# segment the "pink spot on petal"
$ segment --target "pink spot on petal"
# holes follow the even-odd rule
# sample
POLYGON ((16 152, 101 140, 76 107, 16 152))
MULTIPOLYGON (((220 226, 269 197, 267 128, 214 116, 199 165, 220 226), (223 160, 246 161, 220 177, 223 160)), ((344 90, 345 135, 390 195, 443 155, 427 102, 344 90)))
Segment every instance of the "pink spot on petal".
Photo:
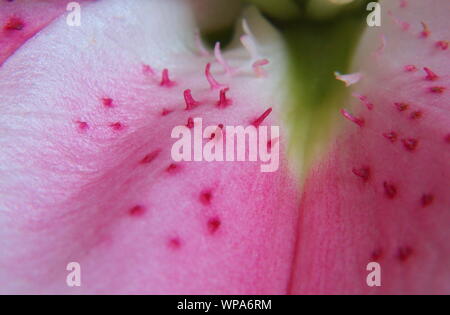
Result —
POLYGON ((431 32, 430 31, 429 27, 428 26, 425 22, 421 22, 423 29, 421 33, 420 34, 421 37, 423 38, 427 38, 429 37, 431 32))
POLYGON ((140 205, 135 205, 137 206, 132 207, 128 212, 130 216, 134 217, 138 217, 142 216, 146 213, 146 209, 145 207, 140 205))
POLYGON ((252 66, 253 70, 257 77, 266 77, 267 75, 266 71, 262 68, 270 63, 268 59, 261 59, 256 61, 255 61, 252 66))
POLYGON ((161 112, 161 116, 163 116, 163 117, 168 115, 174 112, 173 111, 173 110, 168 109, 164 108, 161 112))
POLYGON ((359 118, 354 116, 344 109, 341 109, 341 113, 345 118, 354 123, 360 127, 362 127, 365 125, 365 121, 363 118, 359 118))
POLYGON ((414 152, 417 148, 419 143, 417 139, 410 138, 408 139, 403 139, 402 142, 404 146, 407 151, 414 152))
POLYGON ((436 74, 430 69, 426 67, 425 66, 424 71, 427 73, 426 80, 433 81, 437 80, 438 78, 439 80, 439 76, 436 74))
POLYGON ((371 255, 371 261, 373 262, 377 262, 381 260, 383 256, 383 250, 380 248, 378 248, 374 250, 371 255))
POLYGON ((410 105, 406 103, 401 102, 398 102, 394 103, 395 107, 401 112, 408 110, 410 105))
POLYGON ((400 26, 402 30, 406 32, 407 30, 408 32, 411 26, 408 22, 399 20, 400 19, 395 19, 395 22, 400 26))
POLYGON ((188 89, 184 91, 184 98, 186 106, 186 110, 191 110, 198 106, 199 104, 193 97, 190 89, 188 89))
POLYGON ((399 247, 397 251, 396 258, 401 262, 406 262, 413 254, 413 252, 412 248, 408 246, 403 246, 405 247, 399 247))
POLYGON ((366 102, 368 99, 368 97, 364 95, 356 94, 358 93, 353 93, 352 96, 358 99, 363 102, 366 102))
POLYGON ((176 164, 173 163, 171 164, 166 168, 166 172, 174 174, 172 173, 174 173, 178 171, 179 170, 179 166, 176 164))
POLYGON ((126 127, 120 122, 117 122, 113 123, 109 124, 110 128, 116 131, 120 131, 124 129, 126 127))
POLYGON ((423 208, 430 206, 434 201, 434 195, 430 194, 424 194, 421 199, 421 204, 423 208))
POLYGON ((146 155, 140 162, 140 164, 149 164, 155 160, 159 155, 161 152, 161 150, 156 150, 146 155))
POLYGON ((81 121, 77 121, 75 122, 78 126, 78 130, 81 131, 87 131, 85 130, 89 129, 89 124, 87 122, 81 121))
POLYGON ((210 140, 217 139, 215 138, 220 139, 223 137, 222 129, 224 129, 219 126, 217 126, 216 132, 212 133, 210 139, 210 140))
POLYGON ((146 64, 145 64, 143 65, 142 66, 142 73, 145 75, 154 75, 155 73, 155 72, 151 66, 146 64))
POLYGON ((16 17, 10 17, 9 19, 3 27, 4 30, 7 31, 20 31, 24 29, 25 25, 23 21, 20 18, 16 17))
POLYGON ((367 182, 370 178, 371 172, 369 167, 364 167, 360 168, 354 168, 352 171, 355 175, 359 177, 365 182, 367 182))
POLYGON ((273 110, 274 109, 270 108, 264 112, 261 116, 253 121, 252 124, 254 126, 257 128, 261 125, 272 112, 273 110))
POLYGON ((214 218, 210 218, 207 223, 207 227, 210 234, 214 234, 217 232, 221 225, 221 220, 217 217, 212 217, 214 218))
POLYGON ((189 117, 191 118, 188 118, 188 122, 187 122, 186 126, 190 129, 194 128, 194 122, 193 118, 189 117))
POLYGON ((267 148, 268 152, 271 152, 273 146, 279 142, 280 140, 279 136, 278 138, 276 138, 272 139, 267 142, 267 148))
POLYGON ((383 185, 384 191, 386 196, 390 199, 394 199, 397 195, 397 189, 395 185, 391 183, 387 182, 384 182, 383 185))
POLYGON ((221 46, 220 42, 217 42, 215 46, 214 52, 216 60, 218 61, 218 63, 222 65, 224 69, 227 74, 232 74, 237 70, 231 67, 223 56, 221 50, 221 46))
POLYGON ((359 99, 369 110, 373 110, 374 108, 374 104, 368 101, 368 97, 364 95, 356 94, 358 93, 354 93, 351 95, 359 99))
POLYGON ((406 72, 415 72, 419 69, 414 65, 406 65, 404 68, 406 72))
POLYGON ((373 110, 374 108, 374 107, 373 103, 368 102, 364 104, 366 105, 366 106, 369 110, 373 110))
POLYGON ((415 111, 411 113, 410 118, 413 120, 417 120, 423 117, 423 112, 421 111, 415 111))
POLYGON ((407 31, 409 30, 411 26, 410 24, 406 22, 401 20, 392 13, 392 11, 388 11, 388 14, 398 26, 400 26, 403 31, 407 31))
POLYGON ((436 87, 432 87, 429 89, 431 93, 440 94, 445 93, 443 92, 447 89, 445 87, 439 86, 434 86, 436 87))
POLYGON ((227 96, 226 94, 229 90, 229 88, 225 88, 225 89, 220 90, 220 94, 219 101, 216 103, 217 107, 221 108, 225 108, 232 104, 233 103, 231 99, 227 98, 227 96))
POLYGON ((182 244, 180 239, 177 237, 173 237, 168 240, 168 244, 169 248, 176 250, 180 248, 182 244))
POLYGON ((200 195, 200 199, 199 197, 200 202, 204 205, 210 205, 212 201, 213 197, 212 191, 210 190, 204 190, 200 195))
POLYGON ((398 139, 398 134, 396 132, 392 131, 393 132, 388 132, 383 134, 383 136, 387 139, 392 143, 395 143, 398 139))
POLYGON ((218 89, 225 87, 225 86, 217 82, 211 73, 211 65, 209 62, 206 66, 205 71, 205 75, 210 85, 211 89, 211 90, 218 89))
POLYGON ((110 108, 113 107, 113 100, 110 98, 102 98, 102 104, 106 107, 110 108))
POLYGON ((449 41, 439 41, 436 43, 436 47, 441 49, 443 50, 447 50, 449 46, 450 41, 449 43, 449 41))
POLYGON ((169 70, 168 69, 164 69, 162 73, 162 79, 160 85, 160 86, 167 87, 171 87, 175 85, 175 82, 170 80, 169 74, 169 70))

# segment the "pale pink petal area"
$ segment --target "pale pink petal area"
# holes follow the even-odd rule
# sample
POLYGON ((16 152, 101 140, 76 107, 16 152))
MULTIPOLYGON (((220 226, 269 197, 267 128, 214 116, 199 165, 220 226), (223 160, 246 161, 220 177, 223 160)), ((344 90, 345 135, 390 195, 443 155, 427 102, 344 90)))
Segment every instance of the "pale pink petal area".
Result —
MULTIPOLYGON (((31 38, 66 11, 69 1, 53 0, 38 1, 28 0, 18 0, 12 1, 4 0, 0 2, 0 66, 12 54, 29 39, 31 38)), ((81 0, 76 3, 84 4, 94 0, 81 0)))
MULTIPOLYGON (((187 1, 108 0, 82 4, 82 26, 67 26, 65 13, 58 17, 46 27, 36 23, 38 30, 10 47, 0 72, 0 293, 90 293, 281 294, 287 292, 293 256, 300 193, 285 151, 287 139, 280 115, 285 98, 285 60, 281 41, 275 31, 257 14, 249 14, 249 25, 254 28, 256 47, 261 55, 270 60, 265 78, 255 78, 248 52, 241 46, 223 52, 222 57, 233 67, 249 65, 236 74, 227 75, 214 59, 199 53, 195 35, 197 28, 187 1), (278 171, 264 174, 257 162, 175 162, 171 155, 172 131, 175 126, 195 127, 195 118, 202 118, 204 126, 249 126, 257 120, 259 126, 281 125, 280 164, 278 171), (66 286, 67 266, 71 261, 80 263, 82 270, 82 286, 73 288, 66 286), (229 88, 226 92, 210 86, 212 77, 229 88), (259 41, 258 32, 265 34, 263 40, 259 41)), ((48 9, 53 11, 55 2, 47 1, 48 9)), ((33 23, 24 15, 24 23, 33 23)))
POLYGON ((410 0, 407 6, 401 6, 399 1, 382 1, 383 23, 382 28, 370 28, 364 37, 355 70, 366 74, 354 91, 353 108, 343 112, 350 121, 343 121, 343 131, 337 132, 327 155, 314 167, 305 184, 301 208, 296 264, 290 293, 325 294, 384 294, 450 293, 450 244, 448 239, 450 227, 450 148, 448 140, 450 121, 448 98, 450 87, 449 52, 436 46, 436 42, 450 39, 450 24, 448 17, 450 2, 443 0, 410 0), (368 287, 367 277, 373 269, 367 270, 369 262, 377 262, 381 268, 381 287, 368 287), (386 35, 385 47, 380 54, 376 54, 381 33, 386 35), (425 21, 430 35, 423 38, 423 25, 425 21), (408 29, 398 25, 398 20, 411 25, 408 29), (396 20, 389 18, 389 10, 396 20), (354 124, 364 120, 364 125, 354 124))

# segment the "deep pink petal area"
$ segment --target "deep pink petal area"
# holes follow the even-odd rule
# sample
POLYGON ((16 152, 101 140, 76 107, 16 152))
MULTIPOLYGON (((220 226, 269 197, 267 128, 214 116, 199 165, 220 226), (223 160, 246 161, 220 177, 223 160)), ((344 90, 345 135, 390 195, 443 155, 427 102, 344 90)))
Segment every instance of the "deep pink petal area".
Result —
POLYGON ((242 47, 224 55, 229 62, 243 70, 229 77, 213 58, 202 57, 195 50, 195 27, 185 1, 96 1, 83 9, 82 27, 67 27, 64 16, 57 19, 8 58, 0 70, 0 193, 0 293, 230 293, 261 294, 286 292, 293 256, 299 197, 297 184, 291 175, 284 150, 286 140, 281 139, 280 169, 275 173, 262 173, 258 162, 175 162, 171 157, 171 131, 176 126, 194 127, 192 118, 202 117, 204 126, 248 126, 257 120, 260 126, 279 124, 279 105, 284 100, 279 95, 282 61, 263 45, 260 52, 272 60, 267 79, 255 75, 249 55, 242 47), (82 287, 70 289, 66 284, 66 265, 71 262, 80 262, 82 270, 82 287), (220 89, 211 88, 204 70, 209 62, 214 79, 227 86, 226 106, 216 106, 220 99, 220 89))
POLYGON ((450 2, 442 0, 428 1, 407 1, 407 6, 400 6, 398 1, 381 1, 384 16, 382 28, 369 30, 362 47, 360 62, 365 77, 354 87, 358 95, 364 95, 353 104, 354 116, 365 120, 362 127, 349 121, 333 145, 329 155, 314 168, 306 183, 300 219, 298 252, 291 293, 365 293, 369 294, 384 293, 396 294, 409 293, 450 293, 450 244, 448 239, 450 227, 450 147, 447 140, 450 129, 450 120, 448 98, 450 87, 449 51, 437 46, 436 42, 450 39, 449 19, 450 2), (382 287, 368 287, 366 280, 369 273, 366 269, 369 262, 378 262, 381 267, 382 287), (423 21, 427 25, 428 35, 423 37, 424 25, 423 21))

